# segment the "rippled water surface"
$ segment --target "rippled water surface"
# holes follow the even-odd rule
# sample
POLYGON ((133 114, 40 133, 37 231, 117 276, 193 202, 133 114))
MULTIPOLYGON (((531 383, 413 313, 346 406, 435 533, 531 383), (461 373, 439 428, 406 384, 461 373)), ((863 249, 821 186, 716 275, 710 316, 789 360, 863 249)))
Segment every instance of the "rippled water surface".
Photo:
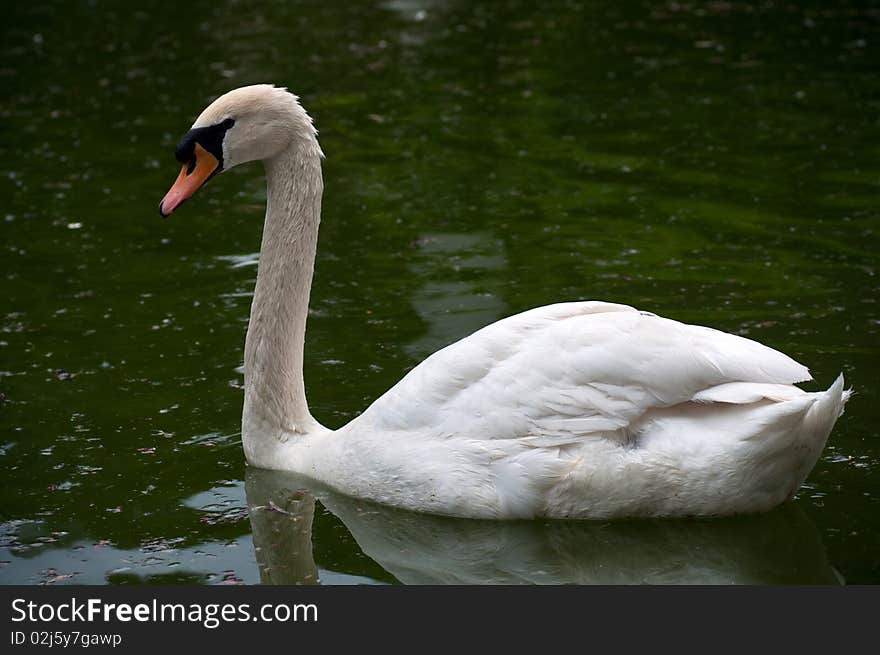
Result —
POLYGON ((3 10, 0 119, 0 319, 0 583, 267 582, 729 582, 880 583, 880 314, 878 286, 880 159, 880 14, 863 3, 591 2, 250 2, 193 0, 166 6, 95 1, 12 3, 3 10), (325 200, 306 350, 306 378, 314 416, 333 428, 347 422, 431 351, 505 315, 558 300, 602 298, 756 338, 807 364, 823 388, 842 370, 856 392, 815 469, 793 503, 765 516, 718 521, 484 523, 416 516, 341 498, 285 475, 246 470, 240 444, 241 354, 256 266, 265 193, 260 166, 241 167, 215 181, 166 222, 155 209, 177 172, 172 147, 205 105, 228 88, 268 80, 295 89, 315 119, 325 153, 325 200))

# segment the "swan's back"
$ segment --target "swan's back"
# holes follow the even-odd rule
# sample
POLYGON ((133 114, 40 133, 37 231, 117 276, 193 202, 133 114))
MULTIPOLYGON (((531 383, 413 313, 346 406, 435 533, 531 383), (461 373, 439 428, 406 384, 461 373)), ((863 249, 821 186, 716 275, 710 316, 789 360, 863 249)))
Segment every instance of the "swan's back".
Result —
POLYGON ((700 391, 729 382, 789 384, 810 379, 808 370, 787 356, 748 339, 703 327, 688 325, 615 304, 595 302, 573 302, 541 307, 498 321, 428 357, 366 411, 375 415, 375 428, 387 432, 406 430, 483 439, 538 438, 564 440, 574 435, 614 432, 625 428, 647 408, 673 405, 690 400, 700 391))

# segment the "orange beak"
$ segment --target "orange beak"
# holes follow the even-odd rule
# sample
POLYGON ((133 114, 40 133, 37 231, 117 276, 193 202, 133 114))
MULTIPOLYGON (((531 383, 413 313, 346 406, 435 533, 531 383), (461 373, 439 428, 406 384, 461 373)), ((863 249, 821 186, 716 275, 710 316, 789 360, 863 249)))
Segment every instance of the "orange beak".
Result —
POLYGON ((215 173, 219 166, 220 161, 196 142, 194 150, 194 159, 190 163, 184 164, 176 180, 161 202, 159 207, 160 213, 163 217, 167 217, 181 204, 187 199, 215 173))

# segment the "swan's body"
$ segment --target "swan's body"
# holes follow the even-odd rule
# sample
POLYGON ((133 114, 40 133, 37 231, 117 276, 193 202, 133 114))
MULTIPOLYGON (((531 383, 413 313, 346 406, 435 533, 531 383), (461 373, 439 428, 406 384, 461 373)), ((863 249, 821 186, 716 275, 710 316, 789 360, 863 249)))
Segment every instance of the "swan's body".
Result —
POLYGON ((200 116, 177 150, 185 168, 159 208, 166 216, 217 170, 257 158, 266 162, 268 201, 258 274, 245 348, 245 397, 241 437, 248 462, 258 467, 298 472, 350 495, 418 511, 481 518, 665 516, 730 514, 769 510, 792 496, 812 469, 849 395, 840 377, 826 392, 806 393, 792 384, 810 379, 807 369, 785 355, 750 340, 706 328, 682 324, 618 304, 579 302, 546 306, 501 320, 430 356, 349 424, 334 432, 322 426, 308 413, 302 373, 305 326, 320 215, 322 157, 310 118, 287 90, 261 85, 234 90, 215 101, 200 116))

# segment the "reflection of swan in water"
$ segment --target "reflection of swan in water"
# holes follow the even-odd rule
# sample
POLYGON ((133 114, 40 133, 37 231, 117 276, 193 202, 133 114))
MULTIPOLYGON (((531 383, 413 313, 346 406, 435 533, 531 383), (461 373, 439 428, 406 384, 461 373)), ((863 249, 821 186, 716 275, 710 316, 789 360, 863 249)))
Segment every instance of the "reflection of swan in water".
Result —
POLYGON ((313 558, 311 541, 315 504, 315 498, 311 493, 292 487, 280 487, 273 494, 270 487, 262 485, 250 467, 247 476, 247 498, 250 521, 253 533, 255 552, 261 579, 264 584, 318 584, 318 570, 313 558))
POLYGON ((413 513, 342 496, 291 473, 247 468, 246 491, 258 563, 264 583, 316 583, 318 570, 313 560, 311 538, 315 498, 344 523, 363 552, 403 583, 418 584, 563 584, 623 584, 646 583, 669 584, 835 584, 841 581, 829 564, 815 526, 797 506, 790 503, 765 515, 709 520, 599 522, 569 521, 527 521, 505 522, 447 518, 413 513))

